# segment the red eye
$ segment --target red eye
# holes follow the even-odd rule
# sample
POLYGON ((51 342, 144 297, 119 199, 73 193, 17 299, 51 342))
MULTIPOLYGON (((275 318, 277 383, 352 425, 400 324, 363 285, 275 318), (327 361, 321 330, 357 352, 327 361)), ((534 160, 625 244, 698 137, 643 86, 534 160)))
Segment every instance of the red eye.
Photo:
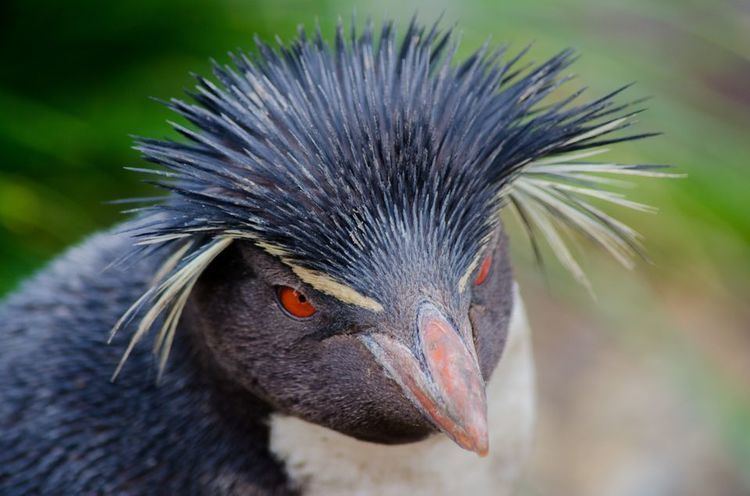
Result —
POLYGON ((488 255, 483 261, 480 267, 476 278, 474 284, 478 286, 484 283, 487 278, 488 274, 489 274, 492 263, 492 257, 488 255))
POLYGON ((298 318, 306 318, 312 316, 316 311, 316 309, 302 293, 288 286, 279 286, 277 289, 277 298, 282 307, 291 315, 298 318))

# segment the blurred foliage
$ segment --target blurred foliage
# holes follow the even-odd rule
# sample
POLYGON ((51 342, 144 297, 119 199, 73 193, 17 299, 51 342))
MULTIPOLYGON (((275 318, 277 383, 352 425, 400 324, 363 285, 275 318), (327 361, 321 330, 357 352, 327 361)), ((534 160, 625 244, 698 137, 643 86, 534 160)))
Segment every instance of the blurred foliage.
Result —
MULTIPOLYGON (((168 98, 193 85, 188 72, 208 73, 209 57, 227 61, 226 52, 240 47, 252 50, 252 36, 291 38, 300 22, 312 29, 317 19, 329 35, 338 17, 352 14, 395 17, 403 24, 416 10, 427 23, 443 12, 446 26, 457 20, 465 55, 491 35, 494 43, 508 42, 518 49, 533 40, 532 58, 538 60, 570 45, 583 55, 576 65, 577 84, 587 84, 592 97, 635 79, 631 97, 653 95, 639 129, 664 131, 663 137, 621 147, 612 154, 616 160, 673 164, 689 178, 675 181, 642 181, 633 198, 661 207, 660 215, 621 214, 643 233, 656 266, 631 277, 596 255, 585 257, 602 300, 597 316, 616 323, 614 330, 644 329, 627 337, 672 356, 678 382, 685 381, 739 460, 750 460, 750 440, 747 355, 750 283, 750 157, 747 132, 750 121, 750 3, 744 0, 630 0, 542 0, 441 2, 280 0, 275 2, 175 0, 102 2, 88 1, 5 0, 0 9, 0 295, 57 253, 89 233, 118 222, 123 216, 106 200, 154 194, 136 175, 123 170, 123 166, 139 164, 137 154, 130 149, 131 133, 156 137, 171 133, 165 121, 173 116, 147 96, 168 98), (705 325, 704 333, 725 333, 732 344, 714 351, 694 328, 705 325)), ((565 292, 572 305, 591 306, 583 292, 565 292)), ((523 264, 530 263, 524 243, 516 243, 516 257, 523 264)), ((547 275, 556 287, 569 283, 553 274, 547 275)))

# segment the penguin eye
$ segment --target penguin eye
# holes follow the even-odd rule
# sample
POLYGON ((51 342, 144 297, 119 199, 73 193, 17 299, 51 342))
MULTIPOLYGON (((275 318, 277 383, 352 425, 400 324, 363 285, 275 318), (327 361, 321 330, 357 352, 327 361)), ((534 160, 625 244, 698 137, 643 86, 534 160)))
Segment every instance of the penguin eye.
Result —
POLYGON ((475 285, 478 286, 484 283, 487 278, 489 274, 492 263, 492 258, 489 254, 482 262, 477 275, 474 282, 475 285))
POLYGON ((288 286, 279 286, 276 288, 277 298, 278 302, 287 313, 296 318, 302 319, 307 318, 316 313, 316 309, 310 302, 305 295, 294 289, 288 286))

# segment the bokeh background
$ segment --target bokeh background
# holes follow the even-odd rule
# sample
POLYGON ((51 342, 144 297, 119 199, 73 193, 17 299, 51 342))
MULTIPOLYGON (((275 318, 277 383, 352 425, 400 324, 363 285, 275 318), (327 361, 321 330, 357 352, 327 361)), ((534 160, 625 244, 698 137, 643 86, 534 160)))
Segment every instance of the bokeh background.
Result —
POLYGON ((579 248, 598 297, 596 302, 551 262, 543 273, 535 267, 523 237, 514 236, 514 258, 534 329, 540 394, 539 427, 535 451, 521 493, 531 495, 750 495, 750 135, 750 2, 743 0, 465 0, 461 2, 357 1, 131 0, 114 2, 85 1, 6 0, 0 4, 0 296, 56 254, 91 233, 122 220, 119 208, 104 201, 154 193, 122 166, 140 164, 128 134, 167 136, 169 112, 146 97, 171 97, 193 84, 188 72, 207 73, 210 56, 226 62, 226 52, 240 47, 252 49, 252 36, 291 38, 300 22, 312 28, 317 18, 329 36, 339 15, 394 17, 403 25, 415 11, 427 23, 443 12, 446 27, 458 21, 464 55, 491 36, 494 43, 509 42, 519 49, 533 40, 532 59, 540 60, 568 45, 583 54, 574 69, 593 97, 631 80, 637 82, 629 96, 653 96, 639 129, 664 131, 663 137, 620 147, 610 155, 620 161, 675 164, 687 179, 640 181, 632 197, 660 207, 658 216, 616 211, 643 232, 653 262, 629 273, 584 243, 579 248))

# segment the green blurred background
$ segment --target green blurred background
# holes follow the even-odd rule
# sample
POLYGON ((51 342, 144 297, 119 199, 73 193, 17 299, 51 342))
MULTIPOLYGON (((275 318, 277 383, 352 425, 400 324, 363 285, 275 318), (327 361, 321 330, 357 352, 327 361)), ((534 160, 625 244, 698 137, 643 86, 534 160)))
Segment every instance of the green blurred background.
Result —
POLYGON ((661 495, 750 494, 750 179, 748 129, 750 122, 750 2, 743 0, 586 0, 564 1, 541 0, 438 2, 378 1, 220 1, 132 0, 122 2, 5 0, 0 11, 0 296, 64 248, 124 218, 107 200, 153 193, 122 167, 140 163, 130 145, 129 133, 158 137, 172 134, 165 123, 170 113, 146 97, 171 97, 193 84, 188 72, 208 73, 209 56, 226 62, 226 52, 239 47, 252 49, 252 36, 291 38, 300 22, 311 28, 317 19, 329 35, 339 15, 396 19, 403 25, 415 11, 428 23, 444 12, 445 26, 458 22, 464 55, 488 38, 520 47, 534 40, 531 58, 539 60, 566 46, 583 53, 574 70, 593 96, 630 81, 638 82, 630 96, 653 96, 639 129, 665 131, 663 136, 612 151, 616 160, 675 164, 688 179, 641 181, 631 197, 661 207, 658 216, 616 212, 644 233, 653 262, 629 273, 586 245, 583 258, 598 296, 596 303, 553 264, 544 275, 534 267, 523 239, 515 236, 514 257, 535 333, 540 393, 539 435, 522 493, 553 495, 661 495))

